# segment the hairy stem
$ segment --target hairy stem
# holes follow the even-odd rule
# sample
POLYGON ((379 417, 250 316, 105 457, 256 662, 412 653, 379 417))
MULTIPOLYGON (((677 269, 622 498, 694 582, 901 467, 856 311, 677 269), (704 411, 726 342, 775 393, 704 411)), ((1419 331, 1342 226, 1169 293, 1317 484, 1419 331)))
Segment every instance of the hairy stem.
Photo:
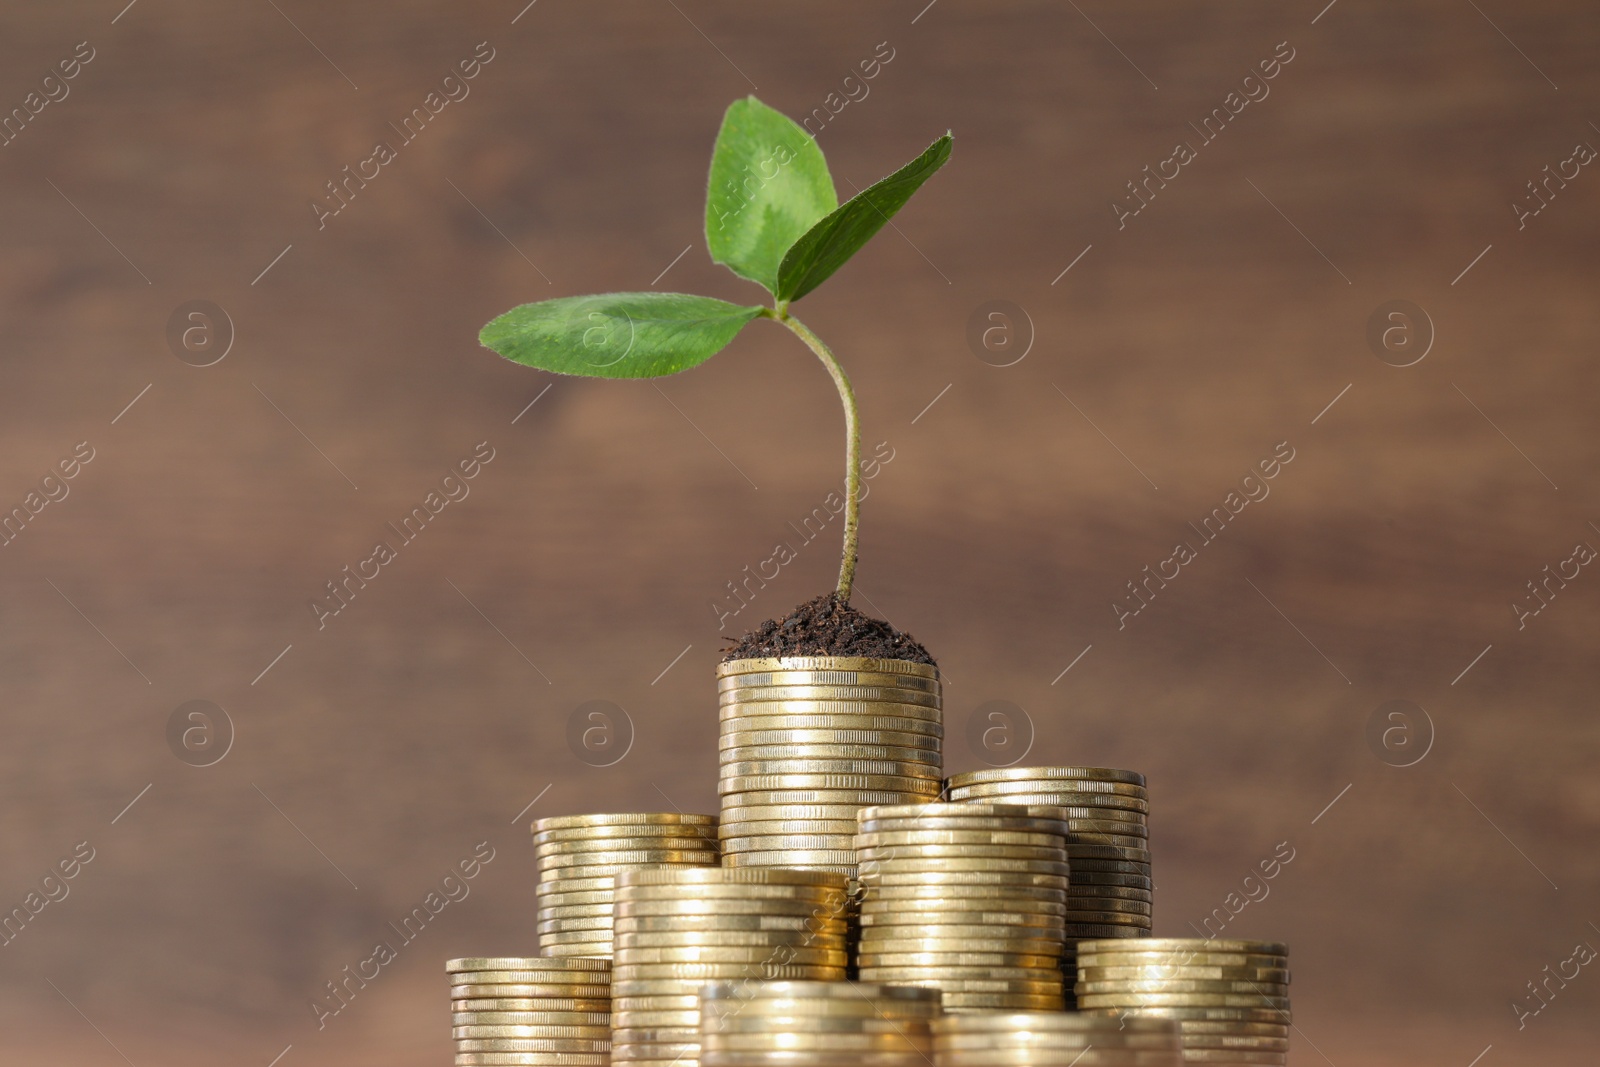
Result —
POLYGON ((845 413, 847 446, 846 501, 842 557, 836 593, 841 603, 848 603, 852 592, 858 552, 859 500, 861 483, 860 466, 861 435, 856 397, 846 373, 829 348, 807 326, 787 313, 786 306, 781 305, 776 309, 764 309, 765 315, 782 323, 804 342, 823 363, 836 385, 845 413))

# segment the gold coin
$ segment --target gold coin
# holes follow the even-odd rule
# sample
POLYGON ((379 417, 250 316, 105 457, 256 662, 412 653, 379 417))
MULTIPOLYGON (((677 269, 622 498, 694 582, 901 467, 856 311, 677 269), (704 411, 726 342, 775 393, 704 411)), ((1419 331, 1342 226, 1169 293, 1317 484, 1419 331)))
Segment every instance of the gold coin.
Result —
POLYGON ((1058 838, 1062 837, 1065 825, 1061 820, 1003 817, 959 818, 931 813, 925 817, 910 816, 887 819, 877 818, 869 812, 858 812, 858 832, 868 835, 907 833, 1018 833, 1043 834, 1058 838))
POLYGON ((547 1067, 607 1067, 611 1061, 609 1053, 466 1053, 458 1052, 453 1062, 459 1067, 507 1067, 511 1065, 543 1065, 547 1067))
POLYGON ((798 701, 885 704, 941 708, 941 694, 896 686, 802 684, 798 685, 756 687, 718 692, 718 704, 723 707, 765 705, 798 701))
POLYGON ((1095 1033, 1112 1038, 1130 1035, 1153 1035, 1177 1038, 1182 1034, 1178 1025, 1170 1020, 1144 1018, 1130 1015, 1122 1019, 1076 1013, 996 1013, 974 1016, 945 1016, 932 1023, 935 1034, 967 1038, 985 1034, 1012 1035, 1038 1035, 1095 1033))
POLYGON ((863 670, 928 678, 938 678, 937 666, 905 659, 840 656, 784 656, 786 657, 746 658, 721 661, 716 668, 717 678, 779 670, 863 670))
POLYGON ((717 823, 716 815, 698 815, 692 817, 693 821, 685 821, 642 824, 620 824, 566 827, 535 831, 532 835, 535 845, 602 840, 633 840, 648 841, 663 837, 702 837, 714 833, 717 823))
POLYGON ((849 823, 853 827, 857 825, 856 814, 859 810, 859 804, 781 804, 759 805, 744 804, 730 807, 721 828, 740 827, 749 822, 810 821, 849 823))
POLYGON ((586 855, 592 853, 610 853, 672 851, 699 851, 717 846, 717 827, 700 827, 701 833, 645 838, 599 838, 582 841, 573 840, 550 842, 535 845, 535 856, 542 860, 547 857, 586 855))
POLYGON ((789 898, 768 897, 757 899, 718 899, 671 901, 643 900, 626 900, 615 905, 615 915, 625 929, 644 928, 659 924, 664 928, 691 929, 716 926, 723 922, 732 924, 729 928, 737 929, 749 924, 768 922, 779 924, 820 916, 828 916, 844 907, 843 895, 836 893, 831 896, 797 896, 789 898))
POLYGON ((777 787, 824 785, 826 783, 793 782, 789 780, 816 777, 850 780, 857 778, 867 780, 866 788, 921 788, 930 795, 938 795, 940 781, 938 765, 922 762, 904 762, 884 760, 845 760, 790 758, 784 760, 728 762, 719 765, 719 787, 726 791, 746 791, 746 787, 723 788, 723 783, 742 783, 752 780, 781 779, 777 787), (902 787, 901 780, 913 783, 902 787))
POLYGON ((940 687, 937 678, 891 672, 879 672, 867 670, 831 670, 776 670, 719 677, 716 684, 718 692, 743 689, 794 686, 879 686, 910 689, 922 692, 938 692, 940 687))
POLYGON ((785 914, 699 915, 687 916, 681 915, 624 916, 618 918, 615 928, 618 934, 681 934, 687 936, 699 936, 721 933, 732 934, 796 932, 830 932, 844 929, 843 912, 836 915, 826 909, 812 908, 804 911, 795 910, 785 914))
POLYGON ((911 844, 876 846, 858 844, 856 850, 862 863, 871 862, 904 870, 906 864, 917 865, 954 859, 1029 860, 1063 865, 1067 862, 1064 850, 1060 847, 993 844, 911 844))
POLYGON ((608 912, 601 916, 569 919, 544 919, 538 922, 537 926, 539 934, 566 933, 593 931, 610 931, 614 923, 611 916, 608 912))
POLYGON ((943 860, 938 869, 918 871, 872 871, 870 877, 863 871, 862 880, 866 900, 881 888, 957 885, 1001 887, 1008 891, 1014 888, 1041 888, 1059 891, 1064 901, 1068 881, 1065 874, 998 871, 981 866, 971 868, 973 861, 967 860, 943 860))
POLYGON ((738 851, 729 847, 729 843, 754 839, 799 835, 824 835, 853 839, 855 832, 854 820, 818 820, 796 819, 792 820, 748 821, 730 821, 721 828, 723 851, 738 851))
POLYGON ((855 868, 856 858, 854 851, 849 849, 835 850, 818 849, 806 850, 791 849, 787 850, 770 850, 728 853, 723 862, 729 867, 738 869, 761 868, 813 868, 821 866, 855 868))
MULTIPOLYGON (((857 773, 847 765, 852 761, 864 761, 912 764, 937 772, 942 767, 942 756, 937 749, 915 748, 882 744, 805 744, 780 743, 776 744, 720 747, 718 754, 719 764, 724 767, 737 766, 742 764, 799 763, 797 770, 808 770, 807 764, 824 760, 831 765, 823 769, 830 772, 836 769, 832 764, 847 762, 846 773, 857 773)), ((875 769, 866 773, 881 773, 875 769)), ((764 769, 756 773, 769 773, 764 769)))
POLYGON ((687 814, 680 812, 656 813, 586 814, 548 817, 535 820, 534 827, 537 832, 553 830, 624 825, 679 824, 715 825, 715 816, 704 814, 687 814))
POLYGON ((1209 993, 1214 994, 1254 994, 1285 999, 1289 994, 1287 985, 1257 980, 1185 979, 1163 979, 1144 981, 1135 979, 1087 980, 1080 978, 1075 985, 1075 992, 1088 995, 1155 994, 1209 993))
POLYGON ((564 1039, 610 1040, 610 1028, 609 1016, 604 1024, 596 1025, 572 1026, 557 1025, 465 1024, 452 1027, 452 1035, 456 1040, 511 1039, 564 1039))
POLYGON ((844 967, 848 961, 843 937, 835 937, 751 946, 694 945, 678 947, 661 947, 618 946, 615 955, 619 973, 626 968, 665 964, 737 965, 766 963, 844 967))
POLYGON ((699 1012, 694 1010, 666 1010, 664 1011, 635 1011, 624 1014, 619 1013, 618 1018, 624 1020, 629 1029, 677 1028, 692 1029, 699 1027, 699 1012))
POLYGON ((898 804, 880 805, 870 812, 866 812, 861 815, 862 822, 908 819, 945 818, 954 819, 1013 819, 1026 820, 1039 818, 1031 814, 1026 806, 1006 803, 957 803, 942 801, 932 806, 930 811, 926 805, 898 804))
POLYGON ((978 853, 957 853, 952 855, 921 855, 880 859, 869 856, 860 858, 861 880, 867 882, 892 876, 924 873, 947 874, 970 872, 1001 876, 1008 874, 1026 874, 1049 875, 1065 879, 1069 872, 1068 864, 1060 861, 985 855, 978 853))
POLYGON ((494 998, 458 998, 451 1001, 451 1012, 458 1014, 556 1014, 567 1013, 590 1014, 606 1014, 612 1011, 610 997, 587 998, 553 997, 494 998))
POLYGON ((1147 904, 1153 903, 1153 893, 1151 889, 1129 886, 1079 883, 1075 871, 1069 889, 1069 899, 1077 901, 1093 903, 1104 900, 1123 900, 1141 902, 1147 904))
POLYGON ((737 871, 725 868, 682 867, 678 868, 636 869, 617 876, 619 899, 649 886, 691 888, 698 892, 703 887, 734 885, 801 887, 813 887, 842 892, 847 888, 847 880, 841 876, 821 873, 770 869, 761 871, 737 871))
POLYGON ((1079 807, 1097 808, 1106 807, 1143 812, 1148 812, 1148 799, 1144 792, 1132 786, 1119 787, 1132 792, 1106 791, 1098 787, 1081 788, 1071 783, 997 783, 949 788, 952 803, 998 802, 1029 806, 1047 805, 1066 808, 1079 807))
POLYGON ((605 1037, 581 1038, 486 1038, 478 1039, 456 1038, 456 1049, 458 1053, 489 1052, 605 1052, 610 1050, 611 1042, 609 1035, 605 1037))
POLYGON ((1080 942, 1077 949, 1078 958, 1085 967, 1182 967, 1203 966, 1287 969, 1287 960, 1285 956, 1241 953, 1173 953, 1169 951, 1150 951, 1144 947, 1157 939, 1141 938, 1131 944, 1126 941, 1116 941, 1103 945, 1088 940, 1080 942))
POLYGON ((553 961, 542 957, 470 957, 446 960, 446 973, 497 971, 517 971, 540 970, 578 972, 608 972, 610 967, 602 961, 583 962, 553 961))
POLYGON ((1243 994, 1209 993, 1123 993, 1106 993, 1084 994, 1078 997, 1080 1008, 1115 1007, 1133 1010, 1141 1010, 1148 1007, 1233 1008, 1250 1008, 1262 1010, 1287 1010, 1291 1004, 1288 996, 1270 996, 1253 993, 1243 994))
POLYGON ((1006 781, 978 782, 951 782, 950 788, 971 796, 990 798, 1008 795, 1030 794, 1055 795, 1066 793, 1093 795, 1117 795, 1147 798, 1147 790, 1144 785, 1134 782, 1124 782, 1096 779, 1017 779, 1006 781))
MULTIPOLYGON (((450 996, 461 1000, 469 998, 485 998, 489 1000, 541 1000, 546 997, 567 1000, 611 1000, 611 984, 598 975, 593 983, 583 984, 576 982, 459 982, 450 986, 450 996)), ((504 974, 504 971, 490 971, 491 974, 504 974)), ((571 963, 571 960, 560 960, 560 963, 571 963)), ((610 963, 609 959, 599 963, 610 963)))
POLYGON ((1031 901, 1039 908, 1048 903, 1063 911, 1070 891, 1060 884, 1038 885, 1016 884, 991 880, 973 884, 955 880, 968 877, 929 875, 926 880, 907 884, 868 885, 862 891, 863 910, 887 911, 907 906, 935 908, 1026 908, 1031 901))
POLYGON ((1078 973, 1081 981, 1129 981, 1144 982, 1170 979, 1183 980, 1205 979, 1210 980, 1267 982, 1288 985, 1290 981, 1290 972, 1285 968, 1208 966, 1204 965, 1178 966, 1149 965, 1145 966, 1080 966, 1078 973))
POLYGON ((857 957, 859 966, 927 966, 936 968, 953 967, 1035 967, 1059 970, 1062 945, 1059 939, 1002 939, 940 940, 929 937, 925 939, 903 939, 892 941, 869 940, 861 943, 857 957))
POLYGON ((814 930, 763 929, 686 931, 676 930, 636 931, 618 931, 615 942, 617 951, 630 950, 626 959, 632 960, 631 950, 636 948, 680 948, 721 946, 774 947, 790 945, 809 945, 836 948, 845 944, 846 926, 840 921, 827 928, 814 930))
MULTIPOLYGON (((904 730, 856 726, 825 728, 752 729, 748 722, 736 719, 722 721, 718 743, 719 752, 738 748, 782 745, 813 746, 850 746, 893 747, 936 752, 942 748, 942 736, 929 730, 904 730)), ((907 720, 915 724, 919 720, 907 720)))
POLYGON ((609 903, 590 904, 552 905, 545 899, 538 902, 538 913, 542 919, 569 918, 585 918, 611 915, 613 905, 609 903))
MULTIPOLYGON (((1278 942, 1235 939, 1177 938, 1152 938, 1140 945, 1141 952, 1204 955, 1222 954, 1226 955, 1239 954, 1281 957, 1288 956, 1288 945, 1278 942)), ((1122 952, 1122 946, 1110 945, 1107 950, 1122 952)))
POLYGON ((598 851, 543 855, 537 857, 537 868, 542 872, 574 867, 596 866, 715 863, 718 852, 715 837, 707 841, 697 842, 693 847, 673 848, 655 848, 625 851, 598 851))
POLYGON ((563 892, 557 891, 537 894, 538 907, 542 910, 547 908, 552 909, 570 907, 585 907, 602 906, 609 907, 614 898, 613 890, 609 888, 602 890, 563 892))
POLYGON ((679 962, 629 965, 626 981, 630 983, 669 980, 692 980, 688 988, 692 989, 706 981, 745 977, 753 979, 798 979, 843 980, 844 964, 779 963, 759 961, 727 961, 712 963, 679 962))
POLYGON ((608 1007, 600 1011, 576 1012, 542 1011, 501 1012, 481 1011, 453 1011, 452 1016, 453 1025, 464 1026, 531 1025, 600 1027, 609 1030, 611 1019, 611 1011, 608 1007))
POLYGON ((924 797, 896 790, 876 790, 803 788, 799 789, 753 790, 722 795, 722 810, 737 818, 735 809, 792 805, 849 806, 857 810, 862 807, 885 803, 901 804, 922 801, 924 797))
POLYGON ((853 852, 853 835, 816 833, 812 834, 782 834, 732 838, 724 843, 724 855, 748 852, 771 852, 795 850, 823 850, 853 852))
POLYGON ((448 973, 451 986, 476 985, 504 985, 511 984, 562 987, 572 985, 604 985, 609 968, 590 964, 575 964, 569 960, 555 960, 544 956, 522 962, 535 962, 536 966, 515 970, 490 970, 448 973))
POLYGON ((975 830, 919 828, 904 830, 861 830, 858 835, 858 847, 864 849, 930 845, 983 845, 1028 846, 1059 851, 1063 848, 1062 834, 1058 832, 1022 832, 1009 830, 985 829, 975 830))
POLYGON ((1292 1023, 1291 1013, 1287 1010, 1267 1008, 1156 1006, 1146 1005, 1135 1007, 1118 1006, 1089 1008, 1079 1005, 1080 1011, 1123 1016, 1131 1014, 1176 1019, 1186 1031, 1199 1022, 1226 1025, 1229 1029, 1246 1024, 1272 1024, 1286 1027, 1292 1023))
POLYGON ((1023 913, 1007 911, 946 911, 920 910, 912 911, 908 910, 900 913, 862 915, 861 926, 864 932, 869 929, 888 932, 907 928, 952 929, 967 931, 990 930, 992 936, 1000 936, 1000 931, 1050 930, 1059 941, 1063 920, 1059 914, 1043 913, 1023 913))
POLYGON ((950 781, 952 788, 996 782, 1033 781, 1076 781, 1083 780, 1119 782, 1143 787, 1147 783, 1142 773, 1126 770, 1097 767, 1058 766, 1054 767, 1008 767, 965 772, 951 776, 950 781))
POLYGON ((739 729, 775 729, 780 719, 811 728, 895 729, 916 732, 936 732, 943 737, 943 708, 888 700, 868 702, 848 700, 789 699, 749 701, 718 706, 719 731, 735 723, 739 729))

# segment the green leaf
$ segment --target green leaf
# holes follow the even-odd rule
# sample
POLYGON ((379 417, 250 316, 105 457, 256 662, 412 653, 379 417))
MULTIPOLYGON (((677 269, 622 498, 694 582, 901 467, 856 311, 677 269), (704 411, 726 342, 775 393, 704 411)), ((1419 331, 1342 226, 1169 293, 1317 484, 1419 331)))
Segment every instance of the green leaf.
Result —
POLYGON ((802 127, 752 96, 734 102, 727 111, 712 154, 705 218, 707 245, 714 261, 728 266, 735 274, 775 291, 780 262, 797 239, 837 206, 837 196, 822 151, 802 127))
POLYGON ((778 283, 773 292, 778 300, 798 300, 821 284, 871 239, 910 198, 950 157, 952 137, 948 132, 910 163, 861 192, 811 227, 784 255, 778 273, 778 283))
POLYGON ((560 298, 519 306, 489 322, 480 333, 480 343, 510 360, 556 373, 607 378, 643 378, 670 375, 701 364, 727 345, 762 309, 695 295, 653 292, 636 292, 560 298))

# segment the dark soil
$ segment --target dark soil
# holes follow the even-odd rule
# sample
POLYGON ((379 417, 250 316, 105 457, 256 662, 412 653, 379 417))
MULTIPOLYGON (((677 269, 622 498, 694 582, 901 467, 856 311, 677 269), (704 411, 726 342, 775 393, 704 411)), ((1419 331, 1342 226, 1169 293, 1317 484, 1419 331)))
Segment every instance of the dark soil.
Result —
POLYGON ((803 603, 782 619, 768 620, 746 634, 724 656, 724 662, 738 659, 789 656, 849 656, 897 659, 937 665, 927 650, 911 636, 840 601, 836 593, 828 593, 803 603))

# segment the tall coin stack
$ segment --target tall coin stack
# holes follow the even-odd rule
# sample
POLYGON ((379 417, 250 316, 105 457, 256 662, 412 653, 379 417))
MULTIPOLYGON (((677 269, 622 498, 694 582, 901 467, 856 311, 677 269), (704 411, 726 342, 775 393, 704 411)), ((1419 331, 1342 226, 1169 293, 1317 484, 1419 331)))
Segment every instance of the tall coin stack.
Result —
POLYGON ((915 987, 893 987, 849 982, 771 981, 709 985, 702 990, 701 1067, 927 1067, 933 1048, 929 1025, 941 1012, 938 990, 915 987))
POLYGON ((1234 1065, 1287 1064, 1289 1042, 1290 1010, 1287 946, 1277 942, 1189 938, 1171 939, 1084 941, 1078 945, 1078 1002, 1081 1010, 1125 1019, 1152 1016, 1176 1020, 1181 1030, 1185 1062, 1234 1065))
POLYGON ((625 871, 616 878, 613 1041, 613 1060, 657 1067, 696 1067, 699 1060, 701 1011, 697 992, 709 982, 751 983, 777 979, 844 980, 848 953, 845 926, 846 877, 839 873, 768 868, 677 868, 625 871))
POLYGON ((1144 775, 1134 771, 1087 767, 1031 767, 988 770, 954 775, 947 781, 950 801, 980 801, 1063 807, 1067 826, 1066 848, 1071 871, 1065 931, 1067 947, 1062 960, 1069 994, 1076 973, 1072 947, 1083 939, 1149 936, 1153 928, 1153 886, 1147 822, 1148 802, 1144 775))
POLYGON ((937 798, 942 786, 942 701, 937 669, 925 663, 852 657, 786 657, 736 660, 719 664, 721 837, 725 864, 736 867, 765 866, 833 871, 853 875, 856 859, 853 849, 856 813, 863 805, 912 803, 937 798))
POLYGON ((541 1067, 606 1067, 611 1046, 610 961, 600 959, 555 959, 547 957, 490 957, 447 960, 457 1065, 527 1065, 541 1067))
POLYGON ((611 957, 612 951, 613 876, 625 870, 663 865, 686 866, 716 866, 720 860, 716 816, 673 812, 566 816, 538 819, 534 824, 537 874, 537 914, 541 951, 544 956, 573 957, 611 957))
POLYGON ((1068 871, 1062 819, 1025 806, 968 802, 875 807, 861 811, 857 841, 862 888, 859 972, 862 981, 939 987, 945 1011, 1059 1010, 1064 1007, 1061 960, 1068 871))
POLYGON ((1022 1067, 1181 1067, 1184 1061, 1178 1026, 1170 1020, 1137 1018, 1118 1019, 1069 1013, 993 1013, 953 1015, 934 1021, 934 1067, 994 1067, 1001 1064, 1022 1067))

